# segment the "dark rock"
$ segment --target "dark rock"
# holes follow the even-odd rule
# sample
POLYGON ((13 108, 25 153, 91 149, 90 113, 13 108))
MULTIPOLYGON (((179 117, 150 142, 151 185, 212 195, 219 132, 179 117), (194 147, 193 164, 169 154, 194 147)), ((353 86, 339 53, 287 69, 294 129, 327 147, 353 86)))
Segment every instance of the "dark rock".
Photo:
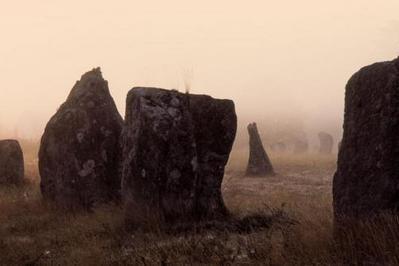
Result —
POLYGON ((260 137, 258 131, 256 123, 253 123, 248 125, 247 129, 249 134, 249 146, 250 148, 248 164, 246 172, 246 176, 261 176, 274 175, 274 171, 272 165, 268 156, 264 148, 260 137))
POLYGON ((397 211, 399 206, 399 88, 399 59, 389 62, 379 63, 363 68, 350 79, 346 87, 345 103, 344 132, 341 147, 339 152, 337 169, 333 182, 333 198, 335 215, 338 219, 343 216, 352 217, 368 217, 383 211, 397 211))
POLYGON ((23 153, 18 141, 14 140, 0 140, 0 184, 17 184, 22 182, 24 177, 24 164, 23 153))
POLYGON ((48 123, 41 140, 39 155, 39 167, 41 179, 41 190, 44 198, 49 199, 66 208, 82 208, 90 209, 97 203, 107 202, 118 198, 120 193, 120 177, 118 170, 120 152, 119 145, 119 139, 122 128, 123 121, 110 94, 107 81, 103 79, 100 69, 98 68, 84 74, 71 91, 68 97, 48 123))
POLYGON ((198 180, 198 162, 191 118, 188 107, 188 97, 175 91, 169 91, 152 88, 134 88, 127 95, 125 125, 122 135, 123 156, 122 169, 122 189, 126 212, 126 220, 129 225, 133 226, 150 221, 157 222, 163 219, 172 220, 181 216, 186 217, 192 217, 195 204, 195 191, 198 180))
POLYGON ((228 213, 223 201, 221 191, 221 187, 224 175, 224 170, 228 160, 236 134, 237 123, 234 102, 230 100, 215 99, 209 96, 203 95, 190 95, 190 110, 194 127, 194 137, 196 142, 198 162, 199 181, 197 184, 197 201, 196 214, 203 218, 213 219, 221 217, 228 213))
POLYGON ((334 144, 333 137, 329 134, 325 132, 320 132, 318 135, 320 143, 319 153, 322 154, 331 154, 332 152, 333 146, 334 144))
POLYGON ((122 188, 126 211, 126 221, 129 226, 137 226, 150 221, 172 222, 222 216, 227 214, 221 194, 221 184, 224 172, 224 168, 230 153, 236 130, 236 118, 234 110, 234 105, 231 101, 219 100, 206 96, 182 94, 178 92, 154 88, 134 88, 128 93, 126 108, 126 122, 122 137, 123 150, 122 177, 122 188))

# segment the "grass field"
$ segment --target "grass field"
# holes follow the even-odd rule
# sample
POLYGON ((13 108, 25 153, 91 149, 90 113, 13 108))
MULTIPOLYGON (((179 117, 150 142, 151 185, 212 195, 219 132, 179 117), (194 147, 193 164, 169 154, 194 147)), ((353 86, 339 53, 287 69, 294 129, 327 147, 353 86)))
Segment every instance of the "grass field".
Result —
POLYGON ((0 265, 182 265, 351 265, 364 264, 399 265, 399 249, 396 244, 399 239, 398 221, 395 217, 387 216, 377 222, 365 222, 360 225, 348 228, 345 238, 334 242, 333 233, 333 225, 331 183, 336 161, 335 156, 320 156, 313 154, 301 156, 271 154, 277 176, 264 178, 244 178, 247 155, 245 151, 234 151, 226 170, 223 187, 223 194, 227 206, 236 217, 254 214, 261 214, 270 217, 269 226, 248 232, 241 233, 223 230, 223 226, 216 229, 206 229, 202 228, 173 234, 156 230, 152 232, 127 232, 123 225, 123 212, 121 207, 109 205, 100 207, 93 213, 67 213, 43 202, 40 195, 35 146, 32 142, 22 142, 25 151, 27 181, 21 187, 0 187, 0 265))

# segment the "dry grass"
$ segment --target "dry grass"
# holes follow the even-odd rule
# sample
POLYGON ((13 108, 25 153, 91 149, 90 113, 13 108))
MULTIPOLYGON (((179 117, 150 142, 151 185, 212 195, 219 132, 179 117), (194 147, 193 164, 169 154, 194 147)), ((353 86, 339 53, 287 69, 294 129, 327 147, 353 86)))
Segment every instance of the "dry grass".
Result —
MULTIPOLYGON (((119 206, 102 206, 93 213, 66 213, 42 202, 38 186, 38 177, 35 162, 35 150, 26 153, 28 181, 21 187, 0 187, 0 265, 192 265, 231 265, 235 264, 256 265, 358 265, 366 264, 399 265, 399 247, 395 244, 399 241, 398 218, 386 215, 379 219, 347 227, 343 238, 338 241, 333 239, 333 223, 331 189, 331 178, 335 170, 335 158, 327 156, 321 157, 312 154, 304 156, 270 155, 278 175, 268 178, 243 178, 247 156, 245 152, 235 151, 229 164, 223 187, 224 198, 229 208, 236 217, 254 214, 270 218, 269 225, 249 232, 241 233, 223 229, 223 225, 207 229, 206 226, 179 233, 169 233, 158 230, 153 232, 127 232, 123 225, 123 212, 119 206)), ((28 144, 23 145, 25 149, 35 149, 35 144, 30 148, 28 144)))

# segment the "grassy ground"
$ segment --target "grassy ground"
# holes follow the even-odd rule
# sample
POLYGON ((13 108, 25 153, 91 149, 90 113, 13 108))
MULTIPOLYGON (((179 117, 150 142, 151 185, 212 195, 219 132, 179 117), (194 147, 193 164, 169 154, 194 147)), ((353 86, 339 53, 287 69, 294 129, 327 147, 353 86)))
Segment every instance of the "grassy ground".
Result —
MULTIPOLYGON (((222 228, 190 230, 183 233, 168 234, 160 231, 148 232, 126 232, 123 225, 123 212, 120 207, 111 205, 101 207, 91 214, 79 213, 66 213, 42 202, 39 189, 35 152, 26 152, 25 157, 27 164, 27 182, 21 187, 0 187, 0 265, 175 265, 303 265, 352 265, 368 263, 372 264, 391 265, 399 264, 399 253, 396 244, 399 239, 398 222, 396 218, 388 216, 377 222, 367 222, 347 230, 346 237, 339 241, 333 241, 331 182, 335 167, 335 156, 320 157, 315 155, 298 156, 286 155, 271 155, 277 175, 269 178, 247 178, 243 175, 248 155, 244 152, 234 151, 226 171, 223 187, 223 194, 227 205, 235 216, 240 217, 250 214, 267 214, 271 221, 268 227, 247 233, 231 232, 222 228)), ((24 143, 24 149, 30 149, 29 143, 24 143)))

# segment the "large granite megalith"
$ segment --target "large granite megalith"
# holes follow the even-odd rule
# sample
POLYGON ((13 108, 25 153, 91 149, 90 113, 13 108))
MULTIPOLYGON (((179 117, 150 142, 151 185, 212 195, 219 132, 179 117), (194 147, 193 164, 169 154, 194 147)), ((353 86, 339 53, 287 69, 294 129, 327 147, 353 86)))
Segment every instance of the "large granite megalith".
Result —
POLYGON ((247 176, 263 176, 274 175, 274 171, 270 160, 263 146, 257 127, 256 123, 252 123, 247 126, 249 137, 249 158, 246 173, 247 176))
POLYGON ((344 125, 344 130, 342 142, 339 153, 337 169, 333 182, 333 195, 334 211, 337 219, 344 217, 369 217, 382 211, 398 211, 399 205, 399 59, 389 62, 377 63, 362 69, 351 77, 346 87, 344 125))
POLYGON ((322 154, 331 154, 332 152, 334 143, 333 138, 331 135, 325 132, 319 132, 318 137, 320 142, 319 153, 322 154))
POLYGON ((125 125, 122 135, 123 156, 122 167, 122 189, 126 215, 126 221, 129 226, 137 226, 152 220, 168 222, 213 218, 226 215, 227 211, 224 205, 221 193, 221 184, 224 172, 224 167, 229 157, 236 131, 236 119, 233 102, 226 100, 217 100, 207 96, 183 94, 178 92, 154 88, 133 88, 127 96, 125 125))
POLYGON ((0 184, 17 184, 22 182, 24 177, 24 162, 23 153, 19 143, 17 140, 0 140, 0 184))
POLYGON ((117 199, 120 193, 120 176, 118 172, 118 167, 120 159, 119 139, 122 128, 123 121, 110 94, 107 81, 103 79, 100 69, 96 68, 84 74, 72 89, 65 103, 62 104, 56 113, 49 121, 42 136, 39 154, 39 168, 41 179, 41 190, 45 199, 49 199, 66 208, 80 208, 91 209, 95 204, 117 199))

